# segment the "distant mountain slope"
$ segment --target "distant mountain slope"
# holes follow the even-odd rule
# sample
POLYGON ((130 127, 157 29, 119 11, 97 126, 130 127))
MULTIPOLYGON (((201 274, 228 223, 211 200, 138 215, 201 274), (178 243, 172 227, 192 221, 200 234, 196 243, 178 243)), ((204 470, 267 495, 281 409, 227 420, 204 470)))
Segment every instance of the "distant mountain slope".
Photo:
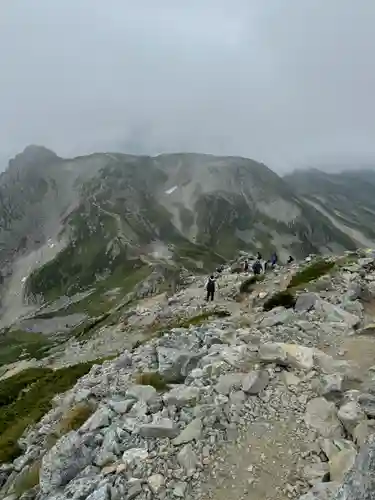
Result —
POLYGON ((70 295, 114 276, 121 279, 159 262, 169 265, 199 268, 209 272, 219 262, 232 257, 241 249, 253 252, 260 250, 266 256, 276 249, 282 258, 291 253, 299 257, 311 252, 338 252, 343 249, 353 249, 356 245, 352 237, 339 229, 324 215, 296 194, 293 187, 264 165, 249 159, 196 154, 171 154, 154 157, 107 153, 102 153, 66 160, 41 147, 31 146, 11 161, 8 170, 0 176, 0 263, 5 282, 3 288, 3 306, 10 291, 22 301, 22 294, 34 299, 43 297, 51 300, 65 294, 70 295))
POLYGON ((371 169, 345 171, 340 173, 328 174, 317 169, 294 171, 293 173, 283 177, 307 203, 308 202, 325 215, 342 231, 348 234, 362 245, 369 246, 375 245, 375 229, 373 223, 375 212, 375 171, 371 169))

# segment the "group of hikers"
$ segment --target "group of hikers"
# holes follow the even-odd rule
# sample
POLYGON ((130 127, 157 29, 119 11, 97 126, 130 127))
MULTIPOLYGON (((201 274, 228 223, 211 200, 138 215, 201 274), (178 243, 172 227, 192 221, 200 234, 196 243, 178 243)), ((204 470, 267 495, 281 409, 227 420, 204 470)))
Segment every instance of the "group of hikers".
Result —
MULTIPOLYGON (((262 264, 262 256, 260 252, 258 252, 255 261, 251 267, 254 275, 259 275, 263 272, 267 272, 268 269, 274 269, 278 261, 278 257, 276 251, 272 254, 270 259, 264 262, 264 267, 262 264)), ((216 279, 214 275, 211 275, 208 279, 207 283, 205 288, 207 293, 206 297, 206 301, 213 301, 216 289, 216 279)), ((243 272, 248 273, 250 269, 249 259, 245 259, 243 266, 243 272)), ((223 271, 225 267, 224 265, 220 265, 216 270, 219 276, 223 271)), ((286 263, 289 264, 293 262, 294 258, 290 255, 286 263)))

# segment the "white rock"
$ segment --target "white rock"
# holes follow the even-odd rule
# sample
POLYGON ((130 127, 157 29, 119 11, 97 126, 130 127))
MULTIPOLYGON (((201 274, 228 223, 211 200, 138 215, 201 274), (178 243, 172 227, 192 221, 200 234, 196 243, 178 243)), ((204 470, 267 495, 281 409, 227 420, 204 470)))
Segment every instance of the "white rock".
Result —
POLYGON ((329 402, 323 398, 314 398, 308 402, 304 418, 307 425, 319 432, 322 437, 335 437, 340 438, 343 434, 343 429, 341 424, 337 417, 335 405, 333 402, 329 402))
POLYGON ((153 494, 158 494, 159 492, 163 487, 165 483, 165 479, 163 475, 161 474, 154 474, 148 477, 148 484, 153 494))

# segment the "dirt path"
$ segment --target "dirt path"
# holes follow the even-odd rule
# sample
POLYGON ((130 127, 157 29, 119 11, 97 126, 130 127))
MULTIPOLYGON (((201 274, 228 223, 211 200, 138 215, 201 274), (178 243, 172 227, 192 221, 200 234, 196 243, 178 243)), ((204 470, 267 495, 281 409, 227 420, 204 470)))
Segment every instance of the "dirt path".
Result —
POLYGON ((203 499, 224 500, 232 499, 245 500, 286 500, 290 498, 289 494, 293 491, 292 486, 287 486, 292 479, 294 469, 293 464, 297 464, 301 453, 304 449, 304 440, 299 437, 296 431, 298 424, 293 419, 289 421, 257 422, 250 425, 247 431, 241 438, 240 444, 233 444, 228 446, 223 454, 219 459, 219 467, 211 470, 211 476, 203 499))

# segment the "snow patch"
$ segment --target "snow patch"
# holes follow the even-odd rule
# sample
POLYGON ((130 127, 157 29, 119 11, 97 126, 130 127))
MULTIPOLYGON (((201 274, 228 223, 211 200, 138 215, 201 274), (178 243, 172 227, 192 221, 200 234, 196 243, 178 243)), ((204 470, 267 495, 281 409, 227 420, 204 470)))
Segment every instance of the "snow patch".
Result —
POLYGON ((169 195, 173 193, 177 188, 178 186, 176 185, 171 188, 165 191, 165 194, 169 195))

